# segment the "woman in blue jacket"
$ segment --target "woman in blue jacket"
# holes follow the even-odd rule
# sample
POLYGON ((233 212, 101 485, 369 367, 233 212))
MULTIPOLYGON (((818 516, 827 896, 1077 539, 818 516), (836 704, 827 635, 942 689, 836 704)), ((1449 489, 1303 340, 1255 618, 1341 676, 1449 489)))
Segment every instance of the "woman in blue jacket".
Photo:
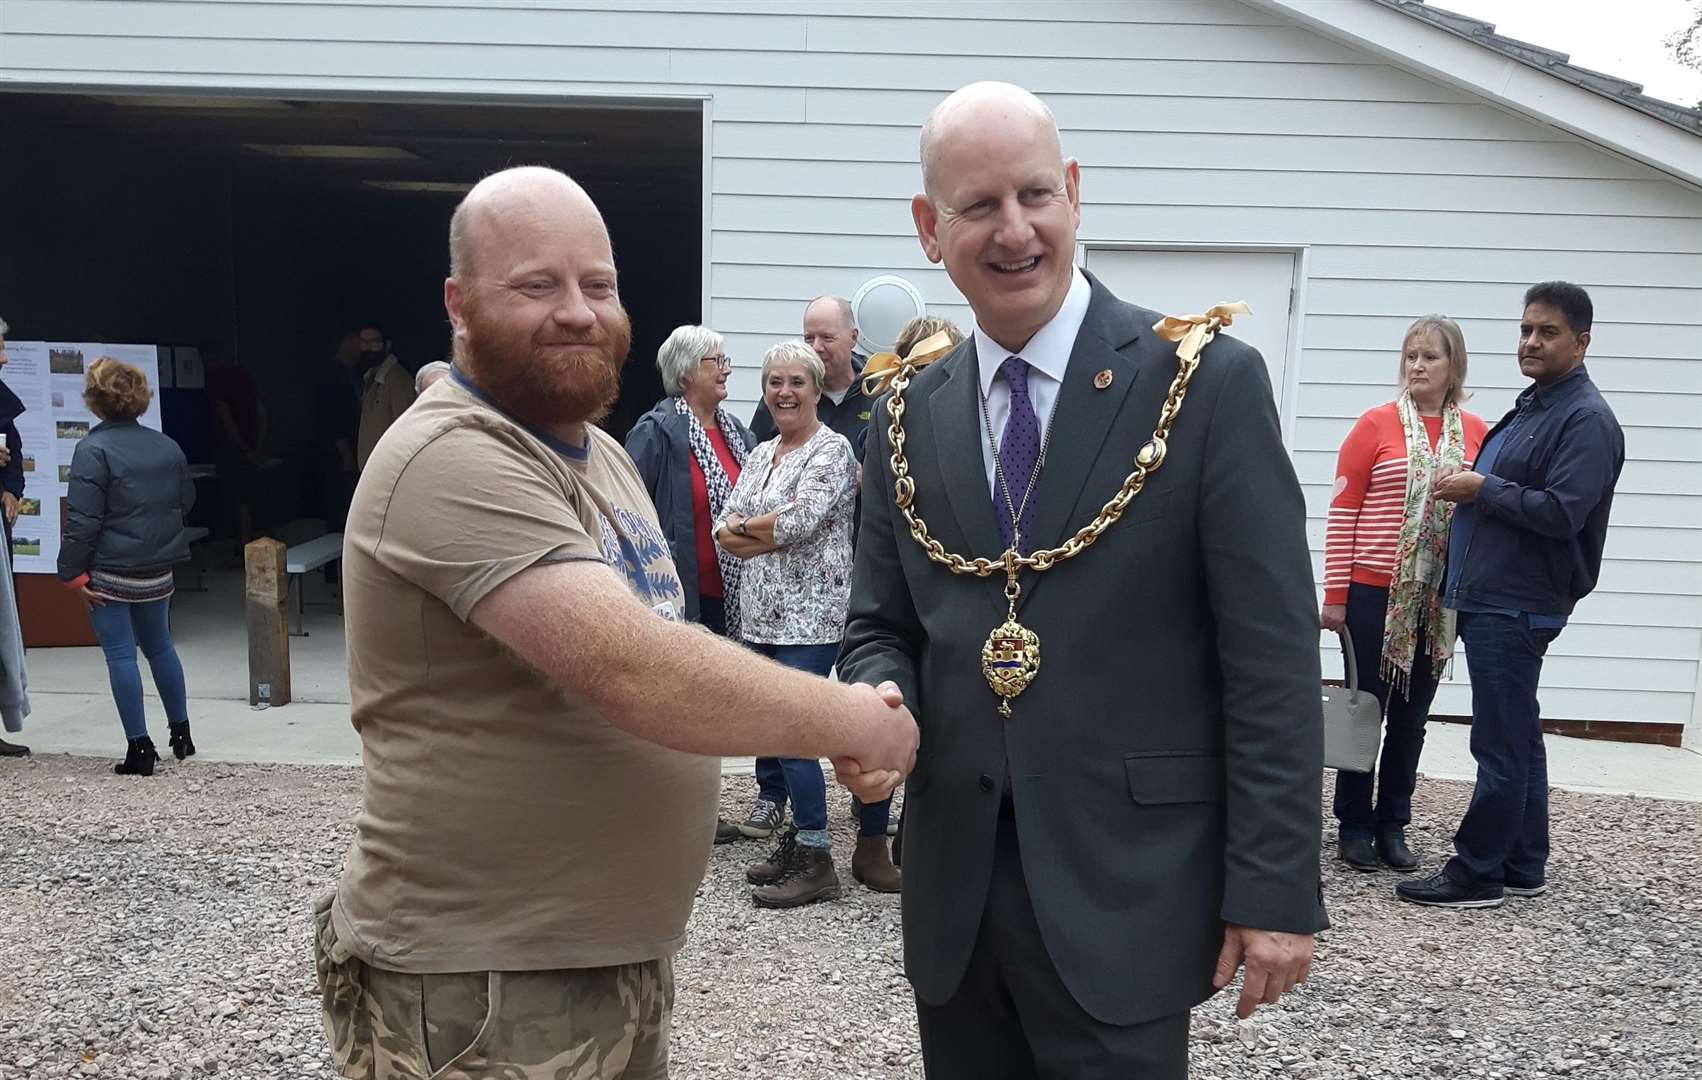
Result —
POLYGON ((171 749, 179 760, 196 753, 190 734, 184 673, 169 631, 169 607, 174 588, 173 565, 190 557, 183 521, 195 498, 185 455, 172 439, 137 422, 153 396, 141 370, 105 356, 93 362, 87 373, 83 400, 100 422, 79 443, 73 456, 68 483, 66 524, 58 560, 59 577, 90 604, 91 620, 106 657, 112 690, 128 743, 126 758, 114 768, 118 774, 152 775, 158 755, 147 731, 137 653, 138 644, 147 659, 168 717, 171 749))

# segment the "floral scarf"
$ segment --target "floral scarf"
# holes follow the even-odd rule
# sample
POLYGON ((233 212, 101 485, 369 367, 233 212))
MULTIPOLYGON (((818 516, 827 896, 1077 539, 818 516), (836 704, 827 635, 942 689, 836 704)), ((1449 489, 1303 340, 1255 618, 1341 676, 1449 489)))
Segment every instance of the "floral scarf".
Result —
POLYGON ((1452 654, 1454 638, 1454 613, 1442 607, 1440 595, 1454 505, 1431 497, 1431 481, 1438 470, 1461 468, 1466 448, 1459 405, 1451 400, 1443 407, 1442 432, 1433 452, 1425 426, 1409 392, 1403 392, 1396 403, 1406 441, 1408 472, 1404 507, 1386 613, 1381 670, 1384 679, 1403 694, 1407 692, 1422 632, 1432 661, 1432 671, 1440 673, 1452 654))
MULTIPOLYGON (((733 491, 733 486, 705 430, 683 397, 675 397, 675 409, 688 420, 691 451, 705 478, 710 522, 718 521, 725 503, 733 491)), ((717 544, 714 548, 723 583, 723 598, 727 637, 739 641, 739 590, 742 561, 728 554, 717 544)), ((733 457, 742 469, 748 449, 737 433, 737 424, 724 409, 716 408, 716 422, 733 457)))

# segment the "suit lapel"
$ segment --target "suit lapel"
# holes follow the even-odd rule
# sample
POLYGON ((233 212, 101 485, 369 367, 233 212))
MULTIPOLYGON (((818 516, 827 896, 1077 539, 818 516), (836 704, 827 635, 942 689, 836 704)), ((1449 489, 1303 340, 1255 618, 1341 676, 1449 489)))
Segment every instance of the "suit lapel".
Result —
MULTIPOLYGON (((1130 345, 1141 338, 1142 329, 1104 287, 1094 280, 1092 301, 1076 340, 1052 414, 1050 442, 1038 484, 1033 522, 1033 542, 1024 546, 1031 550, 1054 547, 1086 523, 1115 490, 1093 491, 1092 507, 1082 507, 1087 481, 1094 474, 1106 439, 1117 424, 1143 422, 1122 414, 1130 392, 1144 367, 1130 345), (1109 371, 1111 383, 1101 390, 1095 383, 1100 373, 1109 371)), ((1021 604, 1025 606, 1045 574, 1024 576, 1021 604)), ((1120 464, 1119 479, 1132 467, 1132 461, 1120 464)))

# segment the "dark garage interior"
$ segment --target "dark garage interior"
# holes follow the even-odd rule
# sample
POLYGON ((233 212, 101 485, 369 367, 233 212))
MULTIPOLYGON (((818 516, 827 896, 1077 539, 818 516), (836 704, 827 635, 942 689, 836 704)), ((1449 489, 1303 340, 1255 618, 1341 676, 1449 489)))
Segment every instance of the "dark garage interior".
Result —
MULTIPOLYGON (((613 239, 635 340, 620 403, 606 425, 618 436, 661 395, 654 350, 675 325, 701 320, 703 147, 700 103, 606 101, 512 104, 0 93, 0 126, 6 133, 0 169, 0 200, 9 212, 0 251, 0 309, 13 339, 194 345, 215 341, 255 378, 268 418, 267 452, 285 461, 267 492, 273 522, 315 515, 314 388, 330 365, 338 334, 376 321, 406 367, 448 357, 449 335, 441 301, 449 214, 467 188, 487 173, 516 164, 550 164, 577 178, 601 207, 613 239)), ((207 412, 193 391, 165 390, 166 427, 194 461, 209 461, 207 412)))

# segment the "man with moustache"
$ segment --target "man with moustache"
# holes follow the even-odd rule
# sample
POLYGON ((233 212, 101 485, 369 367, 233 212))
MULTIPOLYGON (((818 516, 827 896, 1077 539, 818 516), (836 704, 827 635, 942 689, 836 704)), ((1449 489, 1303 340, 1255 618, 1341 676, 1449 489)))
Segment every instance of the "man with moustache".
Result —
POLYGON ((1187 1076, 1188 1010, 1247 969, 1237 1011, 1244 1017, 1306 979, 1315 931, 1325 928, 1318 864, 1322 743, 1315 619, 1303 500, 1281 438, 1265 367, 1256 350, 1221 334, 1206 346, 1158 458, 1153 438, 1180 367, 1176 339, 1158 334, 1159 313, 1126 304, 1073 263, 1081 207, 1079 165, 1064 158, 1052 113, 1031 93, 1005 83, 980 83, 952 93, 926 120, 919 149, 925 190, 911 204, 924 254, 944 266, 976 315, 973 335, 878 404, 865 465, 861 528, 840 677, 900 694, 917 713, 923 741, 907 791, 903 902, 906 967, 917 997, 924 1063, 930 1080, 1061 1077, 1166 1080, 1187 1076), (1015 558, 1055 548, 1097 519, 1130 476, 1141 453, 1145 485, 1093 545, 1037 571, 1015 558), (989 576, 949 572, 911 532, 919 519, 944 558, 991 559, 989 576), (903 444, 890 435, 899 391, 903 444))
POLYGON ((553 169, 518 168, 491 175, 471 191, 452 218, 445 302, 455 339, 454 373, 392 425, 367 461, 348 520, 344 581, 353 721, 362 739, 366 786, 355 839, 336 893, 316 905, 316 963, 333 1056, 344 1077, 420 1080, 435 1075, 649 1079, 666 1077, 674 954, 707 862, 719 781, 716 756, 762 753, 843 758, 862 795, 885 797, 912 760, 917 733, 907 710, 867 687, 848 687, 788 670, 681 620, 681 587, 641 479, 619 443, 594 425, 614 400, 630 341, 608 235, 598 210, 578 185, 553 169))
POLYGON ((1624 462, 1624 437, 1615 416, 1591 379, 1583 359, 1591 341, 1594 305, 1585 289, 1566 281, 1535 284, 1525 293, 1517 359, 1521 373, 1532 380, 1509 413, 1488 433, 1473 468, 1437 478, 1434 496, 1456 504, 1441 602, 1455 612, 1472 685, 1471 749, 1478 768, 1472 800, 1454 838, 1456 855, 1429 879, 1397 884, 1398 899, 1431 907, 1498 908, 1508 895, 1529 899, 1545 893, 1549 846, 1547 770, 1537 694, 1543 658, 1577 604, 1597 583, 1616 483, 1624 462))

